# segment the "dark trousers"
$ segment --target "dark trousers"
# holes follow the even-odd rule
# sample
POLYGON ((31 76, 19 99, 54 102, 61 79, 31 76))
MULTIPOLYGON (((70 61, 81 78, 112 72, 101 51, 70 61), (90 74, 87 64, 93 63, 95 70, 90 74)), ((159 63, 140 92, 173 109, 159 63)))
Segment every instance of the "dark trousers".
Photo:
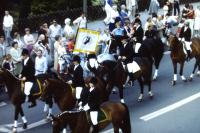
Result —
POLYGON ((178 15, 180 15, 180 11, 179 2, 175 1, 174 2, 174 15, 176 15, 177 10, 178 12, 177 16, 178 15))

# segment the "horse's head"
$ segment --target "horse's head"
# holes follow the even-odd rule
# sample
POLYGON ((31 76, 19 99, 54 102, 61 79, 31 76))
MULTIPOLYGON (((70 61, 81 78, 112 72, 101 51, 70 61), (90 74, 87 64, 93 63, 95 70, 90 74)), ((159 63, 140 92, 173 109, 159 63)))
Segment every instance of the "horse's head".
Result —
POLYGON ((178 46, 180 42, 179 42, 178 38, 174 35, 170 34, 168 38, 168 40, 167 44, 170 49, 174 49, 177 45, 178 46))

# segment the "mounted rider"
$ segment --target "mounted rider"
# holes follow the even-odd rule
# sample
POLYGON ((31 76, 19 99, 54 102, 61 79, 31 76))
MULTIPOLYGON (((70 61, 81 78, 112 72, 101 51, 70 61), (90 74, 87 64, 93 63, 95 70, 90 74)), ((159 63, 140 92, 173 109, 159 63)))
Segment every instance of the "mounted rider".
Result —
POLYGON ((34 66, 35 66, 29 55, 29 51, 27 49, 23 49, 22 54, 22 64, 23 68, 21 74, 20 73, 19 78, 21 78, 25 83, 24 88, 24 92, 27 97, 28 95, 29 100, 28 101, 32 103, 27 107, 31 108, 35 106, 36 106, 36 102, 31 93, 31 90, 33 86, 33 84, 35 81, 36 80, 34 74, 35 76, 35 70, 34 66))
POLYGON ((77 103, 80 107, 82 105, 81 96, 82 91, 85 85, 83 75, 83 69, 80 64, 81 60, 79 56, 77 55, 76 54, 73 58, 73 60, 72 60, 74 65, 73 72, 73 79, 68 81, 67 83, 69 84, 73 84, 76 90, 76 95, 77 103))
POLYGON ((185 47, 187 52, 187 56, 186 60, 189 61, 191 57, 191 51, 192 53, 191 44, 192 44, 191 39, 191 30, 189 26, 189 22, 187 21, 186 20, 185 24, 181 29, 179 37, 179 40, 183 42, 184 47, 185 47))
POLYGON ((84 107, 83 105, 83 110, 88 111, 89 111, 90 116, 93 126, 93 133, 98 133, 99 129, 98 124, 98 112, 100 109, 100 100, 99 102, 100 98, 99 93, 96 88, 97 81, 98 80, 94 77, 93 76, 89 82, 89 87, 90 87, 88 95, 87 103, 84 107))

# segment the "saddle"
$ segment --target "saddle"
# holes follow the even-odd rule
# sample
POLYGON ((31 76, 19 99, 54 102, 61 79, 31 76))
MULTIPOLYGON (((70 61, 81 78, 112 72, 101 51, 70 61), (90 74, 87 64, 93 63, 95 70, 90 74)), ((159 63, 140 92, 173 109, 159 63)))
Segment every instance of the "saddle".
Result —
MULTIPOLYGON (((110 118, 106 112, 101 108, 100 109, 98 112, 98 124, 105 122, 110 120, 110 118)), ((86 112, 87 119, 90 125, 92 125, 91 117, 90 116, 89 111, 86 112)))

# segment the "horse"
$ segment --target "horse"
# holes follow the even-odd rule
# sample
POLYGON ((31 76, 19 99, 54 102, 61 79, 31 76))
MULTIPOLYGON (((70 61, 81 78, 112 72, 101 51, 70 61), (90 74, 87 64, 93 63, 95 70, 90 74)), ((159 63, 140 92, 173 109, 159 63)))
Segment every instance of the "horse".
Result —
POLYGON ((139 56, 144 57, 150 58, 149 59, 150 61, 154 61, 155 70, 153 78, 153 80, 156 80, 158 76, 159 65, 161 60, 163 56, 164 50, 164 45, 161 40, 162 39, 158 39, 148 38, 144 40, 143 40, 142 44, 138 52, 139 56))
MULTIPOLYGON (((17 125, 18 115, 20 114, 22 118, 23 122, 23 128, 26 129, 27 127, 27 121, 25 116, 21 105, 25 102, 26 96, 25 96, 23 88, 24 88, 24 84, 23 81, 17 78, 13 75, 7 70, 3 68, 0 68, 0 84, 5 84, 5 87, 6 85, 8 91, 8 95, 11 100, 11 101, 15 108, 14 123, 13 132, 17 132, 17 125)), ((46 102, 46 103, 48 102, 50 108, 48 109, 50 110, 49 112, 51 113, 51 110, 53 103, 52 101, 48 99, 46 102)), ((34 94, 34 98, 39 98, 41 93, 40 92, 36 94, 34 94)), ((42 79, 39 79, 40 84, 42 81, 42 79)), ((41 89, 40 91, 42 91, 41 89)), ((50 117, 50 114, 49 115, 50 117)))
MULTIPOLYGON (((170 56, 173 64, 174 72, 174 77, 172 83, 172 85, 175 85, 177 80, 177 65, 179 62, 180 66, 180 71, 179 73, 181 77, 184 82, 187 82, 187 80, 183 74, 183 70, 186 57, 186 53, 184 51, 184 46, 182 42, 178 40, 178 38, 176 36, 172 35, 170 35, 168 39, 168 45, 171 51, 171 52, 170 56)), ((200 42, 198 38, 193 38, 192 41, 192 46, 191 44, 192 51, 191 56, 194 57, 195 57, 196 61, 192 74, 191 74, 189 79, 191 82, 196 69, 198 65, 199 67, 200 51, 199 42, 200 42)), ((200 71, 197 72, 200 73, 200 71)))
MULTIPOLYGON (((107 116, 105 120, 99 122, 98 125, 99 129, 101 130, 111 123, 112 123, 114 129, 114 133, 119 133, 119 129, 121 129, 123 133, 131 133, 131 129, 130 116, 128 108, 125 104, 121 103, 112 102, 108 101, 110 102, 105 102, 101 104, 100 109, 101 110, 104 112, 105 116, 107 116)), ((84 111, 64 111, 56 117, 52 117, 53 119, 52 125, 53 127, 53 133, 58 133, 64 128, 66 124, 69 125, 70 128, 72 133, 79 133, 80 131, 83 133, 89 133, 90 131, 91 124, 90 124, 87 113, 84 111)))
MULTIPOLYGON (((96 77, 99 77, 105 81, 107 85, 106 86, 107 96, 108 98, 114 86, 118 87, 119 90, 120 100, 123 104, 124 103, 123 94, 123 88, 127 81, 128 73, 124 68, 121 61, 120 60, 116 60, 114 56, 110 54, 104 54, 97 56, 97 59, 93 58, 92 62, 87 62, 86 67, 92 72, 93 72, 96 77)), ((152 68, 152 64, 147 58, 143 57, 137 57, 137 58, 132 59, 138 63, 141 69, 139 72, 131 74, 128 74, 132 76, 131 80, 135 80, 137 79, 140 85, 141 91, 138 101, 141 101, 143 97, 143 92, 144 84, 146 83, 149 87, 149 94, 152 99, 153 95, 151 91, 151 82, 152 68)))
MULTIPOLYGON (((44 86, 44 90, 42 94, 42 99, 47 99, 52 96, 53 96, 54 100, 57 104, 59 108, 62 112, 68 110, 73 110, 76 106, 75 90, 72 85, 70 85, 65 82, 61 79, 62 80, 54 79, 47 79, 45 82, 44 86)), ((100 94, 100 103, 102 103, 108 100, 108 98, 105 90, 103 90, 105 87, 105 83, 100 78, 96 77, 97 79, 96 89, 98 89, 98 91, 100 94)), ((88 86, 89 82, 92 77, 90 76, 85 79, 86 86, 88 86)), ((66 129, 64 129, 63 131, 64 133, 66 129)), ((85 101, 84 98, 83 101, 85 101)), ((65 126, 66 128, 66 125, 65 126)))

